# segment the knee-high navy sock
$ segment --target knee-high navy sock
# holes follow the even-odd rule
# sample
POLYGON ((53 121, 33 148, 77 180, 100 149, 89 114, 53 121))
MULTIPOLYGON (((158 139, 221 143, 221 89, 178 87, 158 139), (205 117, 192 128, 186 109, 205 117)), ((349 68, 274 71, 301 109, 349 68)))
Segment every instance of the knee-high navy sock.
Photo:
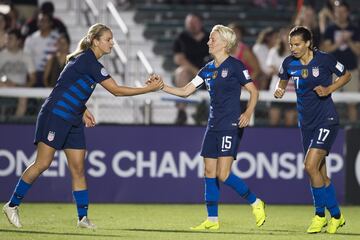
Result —
POLYGON ((208 215, 208 217, 218 217, 218 204, 220 192, 219 189, 219 183, 217 178, 209 178, 205 177, 205 199, 208 215))
POLYGON ((249 204, 251 204, 255 202, 256 200, 256 195, 250 191, 250 190, 243 180, 236 176, 232 173, 230 173, 229 177, 226 179, 224 183, 229 186, 237 192, 242 198, 246 199, 249 204))
POLYGON ((336 198, 336 194, 335 189, 332 183, 330 181, 330 185, 325 188, 326 196, 326 207, 330 213, 332 217, 339 219, 341 214, 340 212, 340 209, 336 198))
POLYGON ((25 196, 27 192, 30 188, 32 185, 32 184, 27 183, 20 178, 15 188, 10 200, 9 206, 12 207, 20 205, 22 200, 25 196))
POLYGON ((76 203, 79 220, 81 220, 84 216, 88 216, 87 215, 89 200, 88 195, 88 191, 87 189, 85 190, 77 191, 73 191, 73 196, 75 200, 76 203))
POLYGON ((325 205, 326 197, 325 186, 319 188, 313 187, 311 187, 313 198, 314 205, 315 209, 315 214, 321 217, 325 217, 325 205))

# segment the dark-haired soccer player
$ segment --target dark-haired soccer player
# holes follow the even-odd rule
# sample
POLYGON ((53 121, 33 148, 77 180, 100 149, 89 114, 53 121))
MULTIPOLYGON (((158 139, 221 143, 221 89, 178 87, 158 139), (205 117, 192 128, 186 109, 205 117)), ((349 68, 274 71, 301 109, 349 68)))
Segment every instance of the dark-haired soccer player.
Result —
POLYGON ((72 177, 72 183, 73 195, 77 206, 78 214, 78 227, 87 228, 93 228, 96 226, 90 222, 87 215, 89 201, 86 181, 84 171, 85 147, 84 124, 91 127, 95 125, 95 120, 91 113, 87 110, 85 104, 93 92, 97 84, 100 84, 115 96, 128 96, 146 93, 160 89, 163 85, 162 81, 158 80, 154 80, 148 83, 146 87, 135 88, 123 86, 118 86, 98 60, 104 55, 110 53, 114 43, 112 31, 106 26, 102 24, 95 24, 89 28, 87 35, 80 41, 77 49, 67 57, 68 62, 60 75, 56 85, 52 92, 45 102, 38 116, 34 143, 37 144, 37 155, 36 159, 23 173, 15 188, 14 192, 9 202, 4 205, 3 210, 10 223, 17 227, 21 227, 18 211, 18 207, 26 194, 34 182, 40 175, 44 171, 49 168, 54 156, 56 150, 63 149, 67 157, 69 167, 72 177))
POLYGON ((232 188, 252 206, 253 212, 257 227, 263 226, 266 217, 264 209, 265 207, 264 202, 256 197, 243 180, 231 172, 232 162, 236 159, 238 146, 242 136, 243 130, 248 125, 255 108, 258 97, 258 91, 253 83, 247 70, 242 62, 230 56, 230 52, 237 43, 236 36, 233 30, 227 27, 220 25, 215 25, 212 29, 208 43, 209 49, 209 53, 213 56, 214 60, 206 64, 192 81, 185 86, 181 88, 170 87, 165 85, 163 89, 167 93, 183 97, 187 97, 196 91, 202 84, 206 85, 211 100, 210 105, 210 113, 206 132, 203 141, 201 154, 204 158, 205 168, 205 200, 208 214, 208 218, 201 224, 190 229, 193 230, 215 230, 219 229, 218 211, 218 203, 220 196, 219 181, 232 188), (241 88, 244 87, 250 94, 248 105, 245 111, 241 111, 240 100, 241 88))
POLYGON ((305 169, 310 178, 312 195, 314 200, 315 214, 307 231, 309 233, 316 233, 321 232, 322 228, 328 225, 327 230, 328 233, 335 233, 337 229, 345 224, 344 216, 341 213, 337 201, 334 187, 326 173, 326 163, 325 159, 329 152, 335 140, 339 127, 339 119, 330 94, 343 86, 350 81, 351 75, 344 67, 344 65, 339 62, 332 56, 312 48, 312 32, 306 28, 298 25, 292 29, 289 34, 289 39, 290 49, 292 54, 283 61, 279 74, 280 79, 277 88, 274 93, 275 98, 282 98, 289 80, 294 81, 297 98, 297 107, 299 119, 299 126, 301 130, 303 149, 306 155, 304 161, 305 169), (330 211, 331 218, 328 223, 325 214, 325 207, 330 211), (332 79, 333 72, 339 77, 333 82, 332 79))

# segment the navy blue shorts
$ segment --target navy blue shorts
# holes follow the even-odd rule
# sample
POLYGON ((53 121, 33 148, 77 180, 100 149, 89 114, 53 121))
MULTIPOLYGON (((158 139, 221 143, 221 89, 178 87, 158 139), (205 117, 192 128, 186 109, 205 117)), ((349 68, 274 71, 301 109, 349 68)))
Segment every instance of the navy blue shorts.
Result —
POLYGON ((301 129, 303 148, 305 154, 306 154, 309 148, 313 148, 322 149, 326 150, 328 154, 329 153, 333 144, 335 140, 339 129, 339 125, 333 125, 329 126, 327 125, 321 126, 321 125, 313 130, 301 129))
POLYGON ((243 132, 243 128, 239 128, 234 130, 220 131, 206 131, 203 141, 202 146, 201 156, 205 158, 216 158, 220 157, 231 156, 236 160, 238 146, 242 137, 243 132))
POLYGON ((39 114, 37 119, 36 126, 34 144, 42 142, 58 150, 65 149, 86 149, 86 145, 84 131, 84 125, 81 123, 75 126, 59 117, 47 110, 42 109, 39 114))

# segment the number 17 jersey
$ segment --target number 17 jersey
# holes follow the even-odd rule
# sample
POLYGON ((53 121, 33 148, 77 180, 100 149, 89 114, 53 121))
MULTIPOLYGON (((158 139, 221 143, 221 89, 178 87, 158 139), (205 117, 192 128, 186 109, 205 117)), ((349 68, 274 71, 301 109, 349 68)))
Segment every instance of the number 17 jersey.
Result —
POLYGON ((292 56, 289 56, 284 60, 280 69, 279 76, 281 80, 290 80, 294 82, 297 99, 298 123, 300 128, 307 129, 313 129, 322 124, 329 125, 334 125, 339 124, 339 118, 333 101, 330 95, 323 97, 318 96, 314 89, 315 87, 319 86, 327 87, 333 83, 332 76, 333 73, 339 76, 344 75, 346 71, 343 64, 339 63, 332 55, 316 50, 313 53, 313 58, 307 65, 303 65, 300 60, 292 56))

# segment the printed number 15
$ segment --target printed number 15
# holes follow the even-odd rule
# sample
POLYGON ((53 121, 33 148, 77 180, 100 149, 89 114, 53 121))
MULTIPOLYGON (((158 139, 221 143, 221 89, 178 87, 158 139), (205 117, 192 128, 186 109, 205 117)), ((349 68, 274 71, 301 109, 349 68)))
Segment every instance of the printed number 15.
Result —
POLYGON ((231 142, 232 136, 223 136, 222 139, 222 149, 231 149, 231 142))

